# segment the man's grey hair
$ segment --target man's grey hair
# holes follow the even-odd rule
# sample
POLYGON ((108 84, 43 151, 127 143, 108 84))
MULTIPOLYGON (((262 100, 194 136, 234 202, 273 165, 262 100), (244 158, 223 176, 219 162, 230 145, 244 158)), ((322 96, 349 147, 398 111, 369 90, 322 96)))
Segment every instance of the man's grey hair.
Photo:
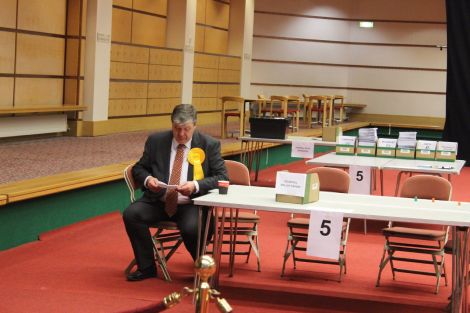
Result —
POLYGON ((173 123, 180 124, 184 124, 191 121, 195 124, 196 124, 197 118, 197 112, 195 107, 191 104, 180 104, 176 106, 175 106, 171 115, 171 119, 173 123))

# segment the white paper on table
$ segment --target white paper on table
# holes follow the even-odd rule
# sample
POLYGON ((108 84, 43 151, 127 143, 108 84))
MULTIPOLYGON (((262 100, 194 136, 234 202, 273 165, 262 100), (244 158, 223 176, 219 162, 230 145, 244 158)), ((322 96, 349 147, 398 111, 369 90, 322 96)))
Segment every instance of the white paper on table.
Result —
POLYGON ((276 181, 275 190, 276 194, 290 195, 295 196, 303 197, 305 195, 305 191, 307 174, 297 173, 292 173, 283 171, 279 171, 276 175, 276 181))
POLYGON ((314 142, 310 141, 292 141, 292 144, 291 157, 306 158, 313 158, 314 156, 314 142))
POLYGON ((363 166, 351 165, 349 169, 350 181, 349 193, 356 194, 362 194, 369 195, 371 186, 371 167, 363 166))
POLYGON ((416 149, 419 150, 429 150, 433 151, 437 149, 436 148, 437 142, 435 141, 422 140, 418 140, 417 143, 416 149))
POLYGON ((377 143, 377 147, 380 148, 395 148, 397 144, 397 139, 391 138, 379 138, 377 143))
POLYGON ((158 181, 158 186, 165 189, 175 189, 179 186, 177 185, 169 185, 161 181, 158 181))
POLYGON ((344 145, 355 146, 356 138, 356 136, 338 136, 338 144, 340 145, 344 145))
POLYGON ((312 256, 338 260, 340 252, 340 246, 344 212, 329 212, 313 210, 310 213, 310 219, 307 242, 307 249, 306 254, 312 256))
POLYGON ((457 153, 458 145, 458 143, 456 142, 451 142, 439 141, 437 144, 437 150, 442 151, 454 152, 457 153))

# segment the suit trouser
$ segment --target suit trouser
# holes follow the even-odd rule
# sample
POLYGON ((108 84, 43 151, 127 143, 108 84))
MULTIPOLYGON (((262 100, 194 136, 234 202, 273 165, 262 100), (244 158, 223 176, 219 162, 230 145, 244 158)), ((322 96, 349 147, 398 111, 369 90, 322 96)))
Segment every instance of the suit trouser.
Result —
MULTIPOLYGON (((123 214, 124 224, 132 246, 137 264, 140 270, 147 269, 151 267, 155 267, 153 244, 149 228, 159 222, 164 221, 172 221, 176 223, 181 233, 185 247, 191 255, 194 261, 197 255, 198 226, 199 208, 192 203, 179 205, 176 214, 171 217, 168 216, 164 208, 164 202, 158 201, 149 201, 145 198, 141 198, 127 207, 123 214)), ((204 210, 202 222, 202 228, 204 228, 207 214, 206 210, 204 210)), ((211 221, 208 238, 211 238, 213 230, 213 225, 211 221)))

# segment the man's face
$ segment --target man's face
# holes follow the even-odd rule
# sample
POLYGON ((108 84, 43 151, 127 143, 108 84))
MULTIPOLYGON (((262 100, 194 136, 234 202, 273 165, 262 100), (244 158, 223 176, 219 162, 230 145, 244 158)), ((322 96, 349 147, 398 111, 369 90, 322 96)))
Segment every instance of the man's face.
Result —
POLYGON ((196 125, 192 121, 188 121, 188 122, 182 124, 178 124, 173 122, 172 125, 173 136, 176 141, 180 144, 185 144, 191 139, 195 129, 196 129, 196 125))

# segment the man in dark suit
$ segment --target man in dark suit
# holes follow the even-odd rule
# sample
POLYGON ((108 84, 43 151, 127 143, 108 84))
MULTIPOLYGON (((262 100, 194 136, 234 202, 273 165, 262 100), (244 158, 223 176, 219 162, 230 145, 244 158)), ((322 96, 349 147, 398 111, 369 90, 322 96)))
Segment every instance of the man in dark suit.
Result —
POLYGON ((130 281, 137 281, 156 276, 156 267, 154 259, 153 246, 149 226, 160 221, 176 221, 186 247, 195 261, 197 255, 198 219, 198 209, 190 199, 205 194, 211 189, 217 188, 217 181, 222 180, 228 180, 224 162, 221 156, 220 142, 195 130, 197 115, 194 105, 180 104, 175 107, 171 115, 172 125, 172 130, 152 134, 147 139, 142 157, 133 168, 132 174, 137 184, 143 186, 144 192, 143 196, 128 207, 123 214, 124 224, 133 249, 138 269, 126 277, 130 281), (162 183, 170 185, 177 185, 176 189, 169 189, 161 187, 162 183))

